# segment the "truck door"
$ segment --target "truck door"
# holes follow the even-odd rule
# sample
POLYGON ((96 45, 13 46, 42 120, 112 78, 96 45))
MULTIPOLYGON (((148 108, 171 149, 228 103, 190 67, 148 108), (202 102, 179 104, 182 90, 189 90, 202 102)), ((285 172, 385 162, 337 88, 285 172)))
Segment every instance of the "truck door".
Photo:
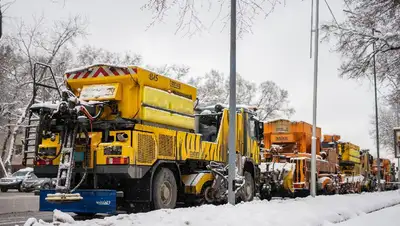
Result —
POLYGON ((262 133, 262 130, 260 130, 260 125, 261 123, 251 114, 247 112, 244 113, 245 128, 244 133, 245 137, 244 139, 245 155, 249 157, 254 160, 255 163, 259 163, 260 159, 260 145, 259 147, 261 137, 260 133, 262 133))

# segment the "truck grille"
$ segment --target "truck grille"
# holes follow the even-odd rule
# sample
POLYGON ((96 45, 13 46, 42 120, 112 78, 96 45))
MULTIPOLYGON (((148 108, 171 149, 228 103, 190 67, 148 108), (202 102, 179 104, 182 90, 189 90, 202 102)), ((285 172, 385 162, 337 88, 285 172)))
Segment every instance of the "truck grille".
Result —
POLYGON ((155 141, 152 135, 145 134, 143 133, 139 133, 138 135, 138 139, 137 158, 137 163, 148 164, 152 164, 155 159, 155 141))
POLYGON ((173 158, 175 157, 174 153, 174 141, 173 136, 163 135, 165 134, 160 134, 159 137, 159 148, 158 155, 161 157, 173 158))

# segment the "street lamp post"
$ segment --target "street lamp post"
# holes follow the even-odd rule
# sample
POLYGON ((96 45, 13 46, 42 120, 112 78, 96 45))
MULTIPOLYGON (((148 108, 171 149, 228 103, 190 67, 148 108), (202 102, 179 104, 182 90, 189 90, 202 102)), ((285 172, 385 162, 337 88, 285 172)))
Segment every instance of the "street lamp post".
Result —
POLYGON ((315 27, 314 26, 315 31, 314 42, 314 77, 313 100, 313 119, 312 138, 311 161, 311 184, 310 193, 312 197, 316 197, 316 179, 317 181, 316 174, 316 151, 317 145, 316 126, 317 104, 317 92, 318 70, 318 56, 319 50, 318 52, 319 42, 319 0, 315 0, 316 4, 315 27))
MULTIPOLYGON (((399 112, 400 108, 399 110, 399 104, 400 106, 399 100, 396 100, 396 107, 395 112, 396 122, 396 126, 399 127, 400 127, 400 123, 399 112)), ((397 181, 400 182, 400 158, 396 158, 398 159, 397 171, 397 175, 398 177, 397 181)), ((395 151, 396 153, 396 150, 395 151)))
POLYGON ((229 158, 228 162, 229 166, 228 171, 228 202, 233 205, 235 204, 235 200, 234 185, 235 172, 236 148, 236 0, 231 0, 231 21, 230 44, 230 87, 229 110, 229 140, 228 144, 229 158))
MULTIPOLYGON (((381 184, 380 171, 381 173, 380 158, 379 135, 378 116, 377 87, 376 68, 376 62, 375 45, 376 43, 374 38, 373 45, 373 68, 374 84, 375 104, 375 116, 376 136, 377 156, 377 168, 378 170, 377 175, 377 179, 378 191, 381 191, 381 184)), ((376 31, 373 27, 372 32, 372 36, 374 36, 376 31)))

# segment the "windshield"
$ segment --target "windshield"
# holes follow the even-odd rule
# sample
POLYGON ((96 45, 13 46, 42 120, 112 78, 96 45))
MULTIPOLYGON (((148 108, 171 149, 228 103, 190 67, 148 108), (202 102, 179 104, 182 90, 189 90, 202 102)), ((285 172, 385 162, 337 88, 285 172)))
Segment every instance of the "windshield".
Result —
POLYGON ((22 177, 26 175, 29 171, 18 171, 14 173, 11 175, 14 177, 22 177))
POLYGON ((38 179, 38 178, 35 174, 31 173, 29 178, 32 179, 38 179))

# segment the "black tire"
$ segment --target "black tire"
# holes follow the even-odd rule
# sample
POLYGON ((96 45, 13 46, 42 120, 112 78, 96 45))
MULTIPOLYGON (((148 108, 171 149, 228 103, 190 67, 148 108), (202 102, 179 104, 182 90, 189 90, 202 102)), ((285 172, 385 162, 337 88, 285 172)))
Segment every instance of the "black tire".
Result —
POLYGON ((254 198, 254 180, 251 174, 251 173, 246 171, 245 173, 244 171, 245 180, 245 184, 243 188, 243 194, 241 198, 241 201, 248 202, 253 200, 254 198))
POLYGON ((8 191, 8 189, 6 188, 1 188, 1 192, 5 192, 4 193, 8 191))
POLYGON ((272 195, 270 191, 263 191, 261 192, 260 193, 260 198, 261 200, 265 200, 270 201, 272 199, 272 195))
POLYGON ((211 186, 213 184, 209 183, 205 185, 204 184, 202 191, 202 195, 203 195, 201 204, 213 204, 215 201, 213 197, 213 190, 211 186))
POLYGON ((42 189, 47 190, 49 190, 51 188, 50 184, 46 183, 42 186, 42 189))
POLYGON ((18 188, 19 193, 20 192, 24 192, 24 188, 23 190, 22 185, 21 183, 18 188))
POLYGON ((153 201, 153 205, 154 209, 170 209, 175 208, 177 199, 178 192, 177 185, 175 177, 173 173, 170 169, 166 168, 161 168, 156 174, 153 182, 152 193, 153 201))

